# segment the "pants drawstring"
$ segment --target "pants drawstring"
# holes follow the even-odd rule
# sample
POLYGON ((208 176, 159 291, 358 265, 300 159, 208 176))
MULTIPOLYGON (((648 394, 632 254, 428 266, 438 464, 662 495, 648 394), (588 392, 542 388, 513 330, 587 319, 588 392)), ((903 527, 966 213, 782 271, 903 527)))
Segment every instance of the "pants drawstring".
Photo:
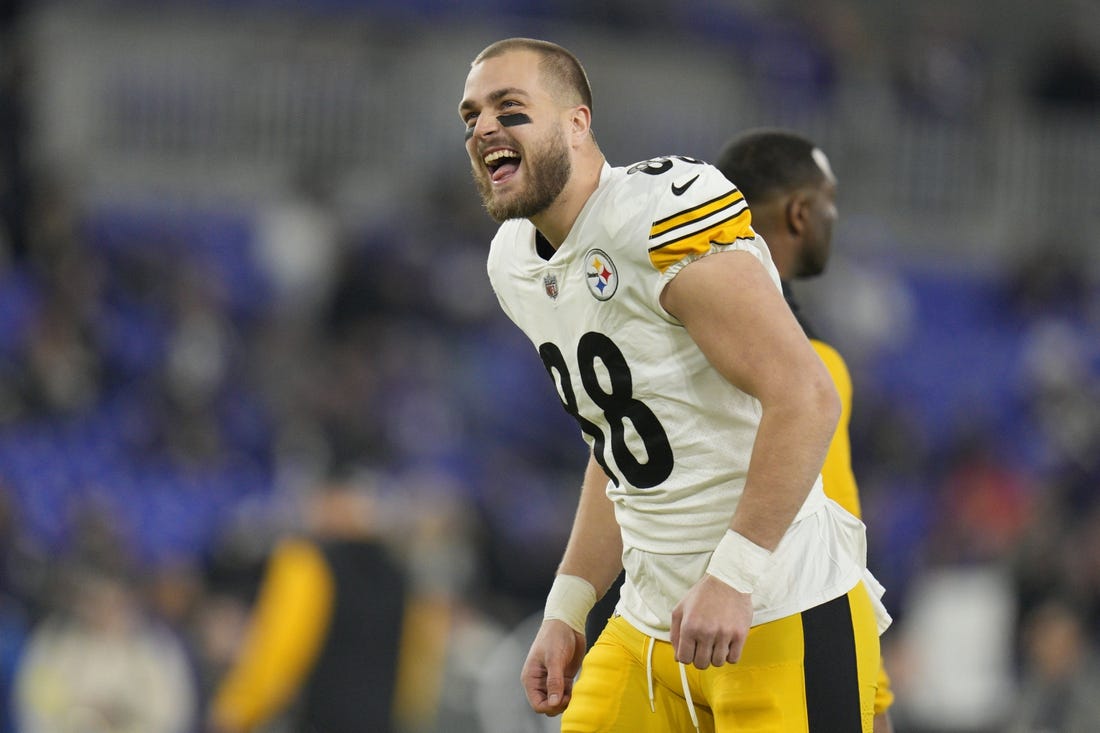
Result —
MULTIPOLYGON (((656 713, 654 688, 653 665, 652 661, 655 639, 647 636, 645 652, 647 685, 649 704, 652 712, 656 713)), ((686 674, 686 668, 684 664, 677 662, 679 669, 683 693, 690 717, 696 733, 700 731, 698 719, 686 674)))
POLYGON ((652 658, 655 639, 652 637, 647 637, 646 656, 646 670, 649 702, 651 711, 655 713, 655 707, 654 686, 652 666, 652 658))
POLYGON ((690 690, 686 674, 686 668, 684 664, 677 662, 679 668, 683 691, 691 720, 696 732, 699 733, 699 723, 690 690))

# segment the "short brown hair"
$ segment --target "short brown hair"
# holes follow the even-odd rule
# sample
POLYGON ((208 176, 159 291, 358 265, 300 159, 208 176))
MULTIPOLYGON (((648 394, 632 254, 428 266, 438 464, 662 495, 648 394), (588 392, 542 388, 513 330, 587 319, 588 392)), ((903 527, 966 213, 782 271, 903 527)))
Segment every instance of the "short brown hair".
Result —
POLYGON ((575 55, 560 45, 547 41, 529 38, 515 37, 494 42, 479 53, 470 65, 473 66, 487 59, 499 56, 512 51, 529 51, 540 55, 540 71, 555 95, 592 108, 592 96, 591 87, 586 73, 582 65, 575 55))

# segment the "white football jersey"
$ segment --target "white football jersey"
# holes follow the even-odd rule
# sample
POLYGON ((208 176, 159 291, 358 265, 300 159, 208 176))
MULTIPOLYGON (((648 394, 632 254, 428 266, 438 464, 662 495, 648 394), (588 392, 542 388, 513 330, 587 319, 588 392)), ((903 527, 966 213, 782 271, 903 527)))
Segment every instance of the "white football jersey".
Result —
POLYGON ((779 289, 779 279, 765 244, 751 228, 749 210, 741 193, 715 167, 687 158, 670 157, 650 160, 625 169, 605 166, 598 189, 592 194, 562 246, 546 261, 536 250, 536 230, 527 219, 506 221, 493 241, 489 257, 489 277, 505 312, 530 338, 556 383, 564 408, 580 422, 582 433, 613 482, 608 493, 620 510, 618 517, 631 545, 654 553, 711 551, 727 528, 742 487, 760 415, 759 401, 735 388, 712 367, 682 325, 660 306, 660 291, 683 266, 701 256, 724 249, 744 249, 761 261, 779 289))
MULTIPOLYGON (((504 222, 491 244, 487 271, 502 308, 532 341, 555 384, 564 408, 576 419, 597 460, 612 479, 607 488, 621 528, 629 577, 632 551, 658 555, 693 555, 711 552, 728 527, 742 490, 761 413, 759 401, 733 386, 715 370, 681 324, 658 302, 663 288, 687 263, 719 251, 742 250, 759 259, 780 291, 780 281, 765 242, 752 230, 750 213, 742 194, 713 166, 684 156, 651 159, 627 168, 604 166, 598 187, 585 204, 564 243, 546 260, 539 254, 534 226, 525 218, 504 222)), ((632 612, 629 619, 658 635, 667 628, 667 613, 706 568, 691 561, 691 571, 671 584, 662 577, 666 603, 645 599, 654 612, 647 620, 632 612)), ((800 518, 818 510, 826 503, 819 478, 799 514, 800 518)), ((837 595, 847 592, 859 578, 848 567, 837 595)), ((636 590, 628 581, 623 600, 636 590)))

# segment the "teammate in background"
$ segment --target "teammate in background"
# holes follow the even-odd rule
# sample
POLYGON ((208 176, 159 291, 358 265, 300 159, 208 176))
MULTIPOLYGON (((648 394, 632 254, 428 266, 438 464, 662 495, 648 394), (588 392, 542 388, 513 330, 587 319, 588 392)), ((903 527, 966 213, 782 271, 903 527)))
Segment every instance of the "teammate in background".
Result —
MULTIPOLYGON (((820 340, 795 301, 789 283, 794 279, 815 277, 824 271, 830 254, 832 230, 837 218, 836 197, 838 183, 825 153, 808 139, 789 131, 774 129, 759 129, 746 132, 734 138, 723 148, 716 165, 728 179, 736 183, 751 208, 754 229, 766 241, 781 280, 785 298, 816 351, 826 365, 841 398, 841 415, 822 469, 824 492, 855 516, 861 516, 858 488, 851 466, 848 428, 852 405, 852 383, 845 361, 833 347, 820 340)), ((892 729, 888 713, 893 696, 885 669, 881 668, 875 703, 875 733, 889 733, 892 729)))
POLYGON ((755 234, 743 196, 715 167, 677 155, 614 168, 605 161, 592 132, 591 90, 579 60, 558 45, 530 39, 510 39, 491 44, 473 60, 459 107, 475 181, 489 215, 502 224, 490 247, 488 273, 501 306, 536 346, 566 410, 576 418, 591 449, 573 529, 521 676, 532 709, 562 717, 562 732, 783 731, 871 731, 879 659, 878 634, 889 622, 878 585, 866 570, 864 525, 824 496, 819 473, 841 410, 836 388, 786 304, 766 244, 755 234), (625 566, 626 577, 617 612, 587 656, 584 629, 587 612, 625 566))
POLYGON ((408 606, 406 572, 380 535, 372 491, 349 477, 336 477, 310 492, 305 509, 307 531, 281 539, 269 559, 240 655, 214 692, 207 723, 208 733, 249 733, 277 721, 288 722, 292 730, 330 733, 389 732, 396 730, 395 709, 400 652, 408 606))

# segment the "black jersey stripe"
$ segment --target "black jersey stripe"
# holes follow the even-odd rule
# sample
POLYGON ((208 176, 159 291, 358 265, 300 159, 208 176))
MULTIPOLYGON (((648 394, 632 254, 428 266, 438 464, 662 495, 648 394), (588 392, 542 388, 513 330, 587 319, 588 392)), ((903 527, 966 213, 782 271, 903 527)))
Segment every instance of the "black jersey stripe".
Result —
MULTIPOLYGON (((648 249, 649 252, 653 252, 677 243, 689 238, 697 236, 706 231, 720 228, 724 225, 736 220, 748 212, 748 208, 744 207, 738 212, 707 226, 653 246, 648 249)), ((745 238, 739 237, 736 239, 745 239, 750 241, 754 238, 745 238)))
POLYGON ((652 223, 650 231, 650 239, 654 239, 674 230, 726 209, 744 201, 744 196, 735 188, 727 192, 693 207, 681 211, 652 223), (729 202, 722 206, 710 208, 728 198, 729 202), (679 219, 685 220, 669 227, 668 225, 679 219))

